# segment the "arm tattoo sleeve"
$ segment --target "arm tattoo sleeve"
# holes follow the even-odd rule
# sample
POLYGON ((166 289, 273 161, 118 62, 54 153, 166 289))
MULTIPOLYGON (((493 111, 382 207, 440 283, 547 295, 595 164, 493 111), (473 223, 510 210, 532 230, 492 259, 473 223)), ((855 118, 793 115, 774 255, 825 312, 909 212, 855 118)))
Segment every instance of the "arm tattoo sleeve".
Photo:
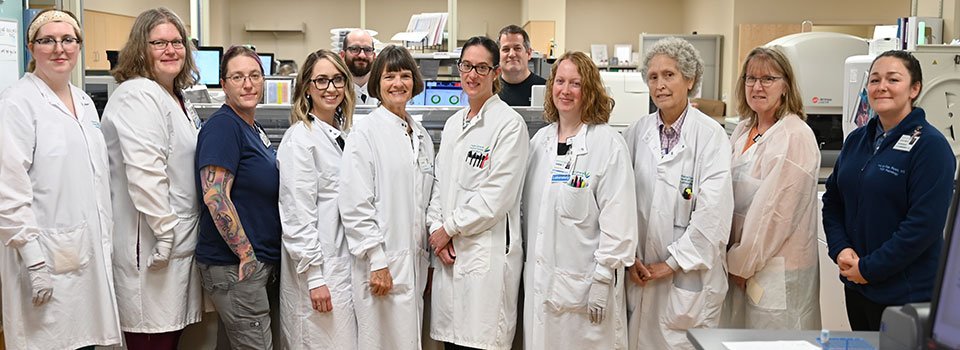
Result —
POLYGON ((224 168, 216 166, 205 166, 201 171, 203 199, 212 216, 220 234, 231 249, 242 261, 256 258, 252 246, 247 237, 241 224, 235 207, 229 195, 229 191, 232 186, 234 175, 224 168))

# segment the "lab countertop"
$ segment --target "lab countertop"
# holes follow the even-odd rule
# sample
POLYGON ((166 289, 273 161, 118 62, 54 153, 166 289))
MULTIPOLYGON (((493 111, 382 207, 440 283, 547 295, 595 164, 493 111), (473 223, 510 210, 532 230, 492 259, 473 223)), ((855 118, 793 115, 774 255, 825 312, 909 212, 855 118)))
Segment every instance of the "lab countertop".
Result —
MULTIPOLYGON (((725 329, 689 329, 686 336, 697 350, 726 350, 722 342, 763 341, 776 341, 780 340, 793 341, 797 340, 809 342, 817 346, 817 341, 821 331, 768 330, 725 329)), ((875 348, 879 348, 879 332, 864 332, 830 331, 830 339, 847 338, 862 338, 875 348)))

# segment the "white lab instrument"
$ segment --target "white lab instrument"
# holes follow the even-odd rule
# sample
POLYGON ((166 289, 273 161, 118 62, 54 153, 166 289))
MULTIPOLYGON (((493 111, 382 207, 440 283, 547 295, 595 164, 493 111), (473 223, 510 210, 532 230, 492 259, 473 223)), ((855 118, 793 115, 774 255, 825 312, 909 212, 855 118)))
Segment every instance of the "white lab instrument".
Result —
POLYGON ((954 152, 955 156, 960 156, 960 143, 957 138, 960 134, 960 47, 954 46, 925 46, 921 45, 913 53, 920 63, 924 78, 922 91, 916 100, 915 105, 924 109, 928 121, 944 134, 954 152))
POLYGON ((616 101, 610 117, 608 124, 616 130, 621 131, 641 117, 649 114, 649 104, 650 98, 649 89, 643 78, 642 74, 638 72, 615 72, 601 71, 600 74, 604 85, 609 95, 616 101))

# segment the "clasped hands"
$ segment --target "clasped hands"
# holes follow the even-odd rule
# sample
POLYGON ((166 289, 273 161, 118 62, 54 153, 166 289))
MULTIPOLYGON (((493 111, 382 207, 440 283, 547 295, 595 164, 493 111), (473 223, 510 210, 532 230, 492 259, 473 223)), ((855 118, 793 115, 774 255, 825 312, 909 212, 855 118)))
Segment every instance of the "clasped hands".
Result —
POLYGON ((859 264, 860 258, 856 252, 851 248, 844 248, 838 255, 836 261, 840 271, 841 276, 854 283, 859 284, 867 284, 868 282, 862 275, 859 269, 859 264))
POLYGON ((435 255, 446 265, 452 265, 455 261, 456 257, 456 253, 452 243, 452 237, 449 236, 442 225, 440 228, 436 230, 430 235, 429 240, 430 245, 435 255))
POLYGON ((665 262, 660 262, 647 265, 642 264, 639 259, 634 265, 627 268, 627 274, 632 282, 642 287, 651 281, 671 276, 674 272, 672 268, 665 262))

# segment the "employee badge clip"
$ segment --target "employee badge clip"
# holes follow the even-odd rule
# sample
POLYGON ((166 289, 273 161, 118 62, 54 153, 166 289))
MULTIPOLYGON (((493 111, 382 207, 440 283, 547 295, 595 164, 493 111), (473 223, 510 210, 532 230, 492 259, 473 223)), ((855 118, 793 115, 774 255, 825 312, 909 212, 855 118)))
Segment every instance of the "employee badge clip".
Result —
POLYGON ((912 148, 916 143, 918 141, 921 134, 922 125, 916 127, 913 132, 909 135, 902 135, 901 137, 893 147, 894 150, 909 152, 913 149, 912 148))
POLYGON ((688 187, 684 188, 681 194, 683 199, 687 200, 691 200, 691 199, 693 195, 693 191, 691 187, 688 187))
POLYGON ((691 200, 693 196, 693 191, 692 187, 693 181, 693 177, 686 175, 681 175, 680 182, 680 187, 682 188, 681 195, 683 199, 687 200, 691 200))

